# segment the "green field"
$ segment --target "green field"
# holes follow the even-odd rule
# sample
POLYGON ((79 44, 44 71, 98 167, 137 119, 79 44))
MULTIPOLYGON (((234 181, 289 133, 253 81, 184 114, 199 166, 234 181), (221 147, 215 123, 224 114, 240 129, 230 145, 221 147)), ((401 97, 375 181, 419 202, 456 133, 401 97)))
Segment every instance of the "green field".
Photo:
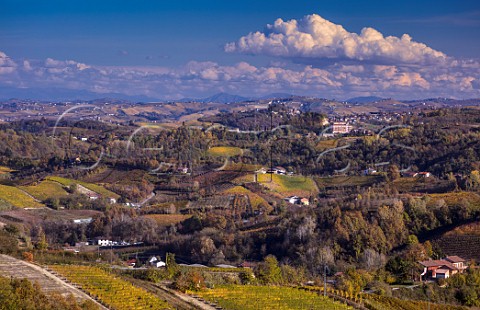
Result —
MULTIPOLYGON (((268 188, 272 191, 284 196, 296 195, 299 196, 309 196, 313 193, 317 193, 318 189, 316 184, 311 178, 303 176, 292 176, 273 174, 262 174, 257 174, 258 178, 258 183, 262 184, 268 188)), ((248 174, 237 178, 232 182, 239 185, 255 181, 254 180, 254 174, 248 174)))
POLYGON ((56 265, 49 268, 66 277, 69 281, 81 286, 84 291, 88 292, 89 295, 97 298, 111 309, 123 309, 127 310, 134 309, 173 309, 169 304, 155 295, 141 288, 137 287, 126 281, 116 277, 109 273, 97 267, 85 266, 56 265))
POLYGON ((191 292, 203 298, 220 306, 224 309, 232 310, 277 309, 275 310, 288 309, 352 309, 351 307, 321 296, 316 292, 308 291, 290 287, 268 286, 236 285, 230 285, 226 286, 220 286, 215 288, 197 292, 191 292))
POLYGON ((15 187, 10 186, 0 185, 0 198, 15 207, 22 208, 36 208, 43 207, 43 205, 35 200, 19 189, 15 187))
POLYGON ((261 168, 263 166, 259 165, 250 164, 238 163, 228 163, 226 167, 222 170, 227 171, 234 171, 249 172, 253 172, 261 168))
POLYGON ((218 146, 214 147, 211 147, 207 152, 208 155, 213 156, 222 156, 224 157, 229 156, 233 156, 242 155, 243 153, 242 149, 237 147, 223 146, 218 146))
POLYGON ((315 183, 311 178, 304 176, 291 176, 272 174, 258 174, 258 182, 264 185, 273 191, 286 196, 294 195, 301 196, 309 196, 313 193, 319 192, 315 183))
POLYGON ((20 188, 39 200, 45 200, 50 197, 63 197, 69 195, 63 187, 63 186, 56 182, 46 180, 37 185, 29 186, 21 186, 20 188))
POLYGON ((95 184, 72 179, 64 178, 56 176, 50 176, 45 179, 52 181, 57 182, 65 186, 69 186, 73 184, 76 184, 81 185, 88 189, 97 193, 104 197, 109 198, 117 198, 121 197, 119 195, 108 190, 103 187, 103 186, 95 184))

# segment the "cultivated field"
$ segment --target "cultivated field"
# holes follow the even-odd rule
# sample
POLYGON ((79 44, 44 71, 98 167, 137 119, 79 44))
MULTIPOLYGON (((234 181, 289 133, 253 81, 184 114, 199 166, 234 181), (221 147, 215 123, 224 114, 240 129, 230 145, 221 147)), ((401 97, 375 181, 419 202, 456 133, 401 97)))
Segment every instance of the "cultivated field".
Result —
POLYGON ((8 173, 13 171, 13 170, 9 168, 4 166, 0 166, 0 174, 3 174, 8 173))
POLYGON ((346 176, 324 177, 316 177, 314 178, 317 183, 318 187, 347 187, 366 186, 370 186, 383 180, 383 177, 379 175, 371 175, 369 176, 346 176))
POLYGON ((25 278, 32 282, 37 282, 46 294, 55 292, 60 294, 65 297, 71 294, 79 301, 88 300, 92 300, 87 295, 57 278, 45 270, 37 266, 14 258, 9 256, 0 254, 0 274, 6 277, 25 278))
POLYGON ((379 310, 401 309, 410 310, 422 309, 439 310, 463 310, 467 309, 466 307, 447 305, 438 304, 422 301, 404 300, 396 298, 377 295, 378 294, 364 294, 364 303, 368 305, 368 309, 379 310))
POLYGON ((11 186, 0 185, 0 198, 15 207, 22 208, 36 208, 43 207, 43 205, 18 188, 11 186))
POLYGON ((174 225, 186 219, 191 217, 191 215, 173 214, 149 214, 147 215, 143 215, 143 217, 155 220, 156 221, 158 225, 166 227, 172 225, 174 225))
POLYGON ((315 183, 311 178, 304 176, 291 176, 272 174, 258 174, 258 182, 263 185, 267 187, 271 190, 285 196, 295 195, 300 196, 309 196, 313 193, 317 193, 318 189, 315 183))
POLYGON ((67 196, 68 194, 61 184, 56 182, 45 180, 37 185, 27 186, 21 186, 20 188, 39 200, 45 200, 51 197, 55 197, 57 198, 67 196))
POLYGON ((119 195, 112 192, 106 189, 100 185, 94 184, 72 179, 64 178, 56 176, 50 176, 46 178, 47 180, 57 182, 65 186, 69 186, 73 184, 76 184, 81 185, 86 188, 101 195, 101 196, 111 198, 119 198, 119 195))
POLYGON ((197 292, 190 292, 218 305, 224 309, 233 310, 276 309, 274 310, 289 309, 352 309, 351 307, 321 296, 316 292, 308 291, 289 287, 269 286, 232 285, 220 286, 215 288, 197 292))
POLYGON ((478 262, 480 262, 480 221, 462 225, 461 225, 453 229, 434 239, 433 242, 447 255, 457 255, 467 259, 474 259, 478 262))
POLYGON ((222 194, 240 194, 248 196, 251 205, 254 210, 258 209, 259 206, 264 205, 264 206, 268 205, 267 201, 258 195, 249 190, 242 186, 236 186, 231 188, 230 188, 222 192, 222 194))
POLYGON ((472 192, 449 192, 451 193, 439 194, 430 194, 429 196, 432 202, 437 202, 442 199, 448 206, 452 206, 457 205, 460 203, 467 202, 473 206, 480 207, 480 195, 476 193, 472 192))
POLYGON ((217 146, 215 147, 211 147, 207 152, 208 155, 213 156, 235 156, 240 155, 244 152, 239 147, 221 146, 217 146))
POLYGON ((155 295, 141 288, 135 286, 130 283, 115 276, 97 267, 85 266, 59 265, 51 265, 51 269, 67 278, 71 282, 81 286, 84 291, 88 292, 88 294, 97 298, 109 308, 122 310, 121 309, 129 310, 132 309, 173 309, 170 305, 155 295))

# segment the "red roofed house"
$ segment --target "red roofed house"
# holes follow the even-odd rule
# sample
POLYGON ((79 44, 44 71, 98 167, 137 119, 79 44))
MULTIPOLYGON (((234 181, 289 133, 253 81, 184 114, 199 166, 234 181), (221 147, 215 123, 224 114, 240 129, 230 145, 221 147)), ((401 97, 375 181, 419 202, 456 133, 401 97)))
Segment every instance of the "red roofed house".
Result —
POLYGON ((453 264, 460 272, 462 272, 469 267, 466 264, 466 260, 458 256, 448 256, 444 259, 446 260, 453 264))
POLYGON ((421 280, 431 279, 448 278, 452 276, 457 273, 462 273, 467 267, 465 264, 466 260, 461 258, 457 256, 449 256, 444 259, 438 260, 432 260, 422 261, 418 263, 423 266, 424 270, 421 275, 421 280))

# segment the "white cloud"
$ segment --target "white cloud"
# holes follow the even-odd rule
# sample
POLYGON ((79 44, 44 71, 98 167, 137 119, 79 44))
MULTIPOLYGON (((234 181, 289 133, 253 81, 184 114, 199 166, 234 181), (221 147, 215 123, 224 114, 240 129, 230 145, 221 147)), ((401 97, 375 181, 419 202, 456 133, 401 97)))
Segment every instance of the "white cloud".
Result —
POLYGON ((361 95, 374 95, 399 98, 450 97, 466 98, 480 97, 480 66, 478 62, 469 60, 449 60, 435 66, 411 66, 359 64, 349 65, 339 63, 320 68, 297 65, 288 69, 282 62, 268 66, 256 66, 243 62, 227 66, 212 62, 200 62, 192 61, 176 68, 128 66, 124 67, 88 65, 73 61, 63 61, 48 58, 44 61, 26 60, 17 61, 0 52, 0 86, 16 86, 24 88, 64 88, 102 93, 119 93, 129 95, 144 95, 158 98, 175 99, 182 97, 201 97, 224 91, 247 96, 258 96, 276 92, 287 92, 303 95, 310 95, 329 98, 344 98, 361 95))
POLYGON ((369 27, 363 28, 360 34, 349 32, 340 25, 335 24, 313 13, 304 17, 298 21, 294 19, 287 21, 278 18, 273 25, 268 24, 264 32, 254 32, 242 37, 237 41, 225 45, 225 51, 259 55, 266 55, 290 58, 350 60, 363 61, 385 64, 428 64, 442 62, 447 58, 445 54, 435 50, 422 43, 415 42, 409 35, 405 34, 400 37, 390 36, 385 37, 381 32, 369 27))

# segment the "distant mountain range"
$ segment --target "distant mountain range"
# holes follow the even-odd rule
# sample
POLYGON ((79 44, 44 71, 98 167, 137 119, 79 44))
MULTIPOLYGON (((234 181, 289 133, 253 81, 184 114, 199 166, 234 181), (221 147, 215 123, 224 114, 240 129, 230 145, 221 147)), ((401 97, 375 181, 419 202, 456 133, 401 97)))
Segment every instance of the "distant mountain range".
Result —
MULTIPOLYGON (((60 88, 21 88, 0 86, 0 100, 7 100, 12 98, 26 100, 24 99, 50 101, 64 101, 87 100, 92 100, 100 98, 108 98, 126 100, 134 102, 161 102, 170 101, 163 98, 157 98, 139 95, 128 95, 117 93, 97 93, 89 91, 60 88)), ((226 104, 231 103, 236 103, 253 100, 276 98, 287 98, 292 96, 291 94, 283 93, 274 93, 260 97, 247 97, 225 93, 220 93, 204 98, 185 98, 178 100, 172 100, 175 102, 183 102, 222 103, 226 104)))
POLYGON ((284 93, 274 93, 259 97, 247 97, 225 93, 220 93, 204 98, 184 98, 180 100, 175 100, 178 102, 188 102, 219 103, 229 104, 230 103, 236 103, 255 100, 261 100, 281 98, 289 98, 293 96, 292 94, 284 93))
POLYGON ((21 99, 26 99, 46 101, 64 101, 87 100, 92 100, 100 98, 108 98, 126 100, 134 102, 146 102, 159 101, 159 99, 145 96, 132 96, 116 93, 98 93, 82 90, 77 90, 62 88, 21 88, 0 86, 0 100, 7 100, 12 98, 21 99))
POLYGON ((363 97, 357 97, 351 98, 346 100, 346 102, 353 103, 368 103, 380 101, 384 99, 384 98, 373 96, 365 96, 363 97))

